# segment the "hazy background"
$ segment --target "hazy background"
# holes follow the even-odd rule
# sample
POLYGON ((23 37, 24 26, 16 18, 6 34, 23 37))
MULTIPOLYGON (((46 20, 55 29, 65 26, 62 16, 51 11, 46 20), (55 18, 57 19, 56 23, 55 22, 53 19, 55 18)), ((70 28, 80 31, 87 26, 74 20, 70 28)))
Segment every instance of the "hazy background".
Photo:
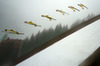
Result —
MULTIPOLYGON (((47 29, 51 27, 55 28, 56 25, 60 23, 63 25, 69 24, 68 25, 70 28, 70 25, 78 19, 80 19, 80 20, 86 17, 87 17, 88 14, 96 14, 94 15, 100 14, 100 0, 0 0, 0 38, 2 37, 4 33, 2 31, 5 29, 13 29, 20 32, 24 33, 26 35, 19 35, 9 34, 9 37, 14 38, 19 38, 23 39, 26 37, 30 37, 32 33, 37 34, 38 31, 42 31, 44 28, 47 29), (24 21, 31 21, 38 24, 42 26, 43 27, 35 27, 31 25, 25 24, 24 25, 24 21), (40 17, 42 16, 40 15, 48 15, 58 20, 55 21, 49 21, 48 19, 40 17), (56 9, 60 9, 70 14, 70 15, 63 15, 57 12, 56 13, 56 9), (90 9, 86 9, 82 10, 77 4, 82 3, 88 7, 90 9), (73 6, 77 8, 82 11, 78 12, 79 11, 73 12, 70 8, 69 10, 68 6, 73 6)), ((58 66, 76 66, 80 63, 88 56, 99 46, 100 40, 100 20, 84 28, 79 31, 78 31, 71 35, 66 38, 65 38, 58 42, 46 49, 35 55, 29 59, 22 63, 17 66, 21 66, 58 66)))
POLYGON ((89 56, 99 47, 100 47, 100 26, 99 26, 100 24, 100 20, 97 21, 87 26, 72 34, 59 41, 55 43, 51 46, 41 51, 33 56, 22 62, 17 65, 18 66, 79 66, 80 62, 81 63, 89 56))
POLYGON ((93 13, 94 14, 100 14, 100 7, 99 9, 100 4, 100 0, 0 0, 0 38, 2 37, 4 33, 2 31, 5 29, 13 29, 20 32, 24 33, 26 35, 15 35, 9 34, 9 37, 14 38, 19 38, 24 39, 26 37, 30 37, 32 33, 36 34, 38 31, 42 31, 44 28, 47 29, 51 27, 55 28, 56 25, 60 23, 63 25, 69 24, 68 25, 70 28, 70 25, 78 19, 80 19, 80 20, 84 18, 89 14, 93 13), (43 27, 35 27, 31 25, 25 24, 24 21, 31 21, 38 24, 42 26, 43 27), (40 15, 48 15, 58 20, 55 21, 49 21, 48 19, 40 17, 42 16, 40 15), (56 13, 56 9, 59 9, 64 11, 70 14, 71 15, 64 15, 64 16, 61 14, 57 12, 56 13), (79 6, 76 5, 80 3, 81 3, 82 3, 88 7, 90 9, 86 9, 82 10, 79 6), (77 12, 73 12, 70 8, 69 10, 68 6, 74 6, 80 10, 81 10, 80 12, 76 11, 77 12))

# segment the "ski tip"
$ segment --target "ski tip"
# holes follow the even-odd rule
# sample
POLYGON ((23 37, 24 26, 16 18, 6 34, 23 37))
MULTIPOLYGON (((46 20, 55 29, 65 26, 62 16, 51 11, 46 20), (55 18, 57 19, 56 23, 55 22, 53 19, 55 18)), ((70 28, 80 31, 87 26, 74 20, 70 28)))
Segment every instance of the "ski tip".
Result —
POLYGON ((55 20, 57 19, 52 19, 55 20))
POLYGON ((43 26, 38 26, 41 27, 43 26))
POLYGON ((17 35, 24 35, 24 33, 20 33, 17 35))

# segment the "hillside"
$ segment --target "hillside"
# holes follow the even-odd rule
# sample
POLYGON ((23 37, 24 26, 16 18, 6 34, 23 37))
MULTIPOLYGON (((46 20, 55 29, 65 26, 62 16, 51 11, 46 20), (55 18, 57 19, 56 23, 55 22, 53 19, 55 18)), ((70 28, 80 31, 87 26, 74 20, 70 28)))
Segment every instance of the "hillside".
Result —
POLYGON ((18 56, 19 49, 21 41, 22 40, 16 40, 18 39, 14 40, 9 38, 5 40, 3 40, 0 44, 0 66, 12 66, 13 64, 13 63, 18 56))
MULTIPOLYGON (((28 53, 25 53, 24 55, 22 54, 22 56, 21 56, 15 61, 15 64, 16 64, 28 58, 31 56, 37 53, 38 52, 53 44, 56 42, 64 38, 64 37, 67 37, 69 35, 77 31, 78 30, 94 22, 99 19, 100 19, 100 15, 96 16, 88 20, 83 22, 83 23, 77 25, 77 23, 72 24, 74 25, 74 27, 72 26, 72 28, 68 30, 68 29, 66 31, 53 38, 54 39, 49 40, 39 45, 35 46, 36 44, 33 46, 34 48, 29 51, 28 51, 28 53), (77 25, 77 26, 76 25, 77 25)), ((28 47, 30 47, 30 46, 27 46, 28 44, 30 44, 30 41, 31 39, 30 40, 29 39, 26 39, 24 41, 27 41, 25 42, 28 50, 28 47)), ((39 35, 42 33, 39 33, 37 34, 37 38, 39 38, 39 35)), ((36 37, 36 36, 32 35, 33 37, 30 38, 33 38, 35 41, 36 39, 34 39, 33 37, 36 37)), ((38 41, 36 42, 38 44, 38 41)), ((51 35, 53 35, 52 33, 51 35)), ((24 46, 24 48, 26 47, 24 46)), ((42 40, 42 39, 39 39, 42 40)), ((32 45, 31 46, 32 47, 32 45)), ((52 30, 53 31, 53 30, 52 30)), ((48 31, 47 31, 48 32, 48 31)), ((55 31, 54 32, 55 32, 55 31)), ((45 34, 46 35, 46 34, 45 34)), ((50 35, 49 35, 50 36, 50 35)), ((43 36, 44 37, 44 36, 43 36)), ((21 52, 21 51, 20 51, 21 52)))

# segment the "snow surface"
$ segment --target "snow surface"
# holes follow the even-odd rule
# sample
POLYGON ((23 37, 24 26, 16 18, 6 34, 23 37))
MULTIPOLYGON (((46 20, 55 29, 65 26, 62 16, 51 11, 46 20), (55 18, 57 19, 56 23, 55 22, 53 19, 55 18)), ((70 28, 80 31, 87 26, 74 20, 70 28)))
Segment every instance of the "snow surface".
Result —
POLYGON ((61 40, 57 42, 51 46, 38 53, 26 60, 18 64, 17 66, 77 66, 82 62, 97 49, 100 45, 100 20, 97 21, 87 26, 76 32, 61 40))

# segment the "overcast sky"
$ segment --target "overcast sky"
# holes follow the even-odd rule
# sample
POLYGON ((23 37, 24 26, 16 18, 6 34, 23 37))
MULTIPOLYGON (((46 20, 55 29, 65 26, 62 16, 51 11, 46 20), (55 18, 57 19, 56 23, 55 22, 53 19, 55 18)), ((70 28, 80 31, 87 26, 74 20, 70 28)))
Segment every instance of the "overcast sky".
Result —
POLYGON ((94 14, 100 14, 100 7, 99 9, 100 4, 100 0, 0 0, 0 37, 5 33, 1 32, 5 29, 13 29, 20 32, 24 33, 26 35, 20 36, 22 35, 14 35, 10 34, 8 35, 12 38, 22 38, 22 39, 28 36, 29 38, 33 32, 35 35, 38 31, 42 31, 44 28, 47 29, 51 27, 55 28, 56 25, 60 23, 63 25, 67 25, 68 23, 68 27, 69 26, 78 19, 80 19, 80 20, 84 18, 89 14, 93 13, 94 14), (42 26, 43 27, 35 27, 31 25, 25 24, 24 21, 31 21, 42 26), (40 16, 42 15, 48 15, 58 20, 55 21, 50 21, 47 19, 40 16), (61 14, 55 11, 57 10, 55 9, 59 9, 64 11, 70 14, 71 15, 64 15, 64 16, 61 14), (81 3, 82 3, 90 9, 86 9, 82 10, 79 6, 76 5, 80 3, 81 3), (68 6, 73 6, 79 9, 80 11, 81 12, 75 11, 77 12, 73 12, 70 8, 69 10, 68 6))
MULTIPOLYGON (((63 25, 68 25, 69 26, 78 19, 80 19, 80 20, 84 18, 89 14, 93 13, 94 14, 100 14, 100 0, 0 0, 0 38, 2 37, 4 33, 2 31, 5 29, 13 29, 20 32, 24 33, 26 35, 14 35, 10 34, 8 35, 12 38, 22 38, 22 39, 28 36, 29 38, 33 32, 35 34, 40 30, 41 32, 44 28, 47 29, 51 27, 55 28, 54 27, 58 24, 60 23, 63 25), (43 27, 35 27, 31 25, 25 24, 24 25, 24 21, 31 21, 38 24, 42 26, 43 27), (48 15, 58 20, 55 21, 49 21, 48 19, 40 17, 42 16, 40 15, 48 15), (63 15, 57 12, 56 13, 56 9, 59 9, 64 11, 70 14, 70 15, 63 15), (86 9, 82 10, 77 4, 82 3, 88 7, 90 9, 86 9), (68 6, 73 6, 77 8, 82 11, 78 12, 79 11, 73 12, 70 8, 69 10, 68 6)), ((86 58, 86 54, 93 52, 95 48, 96 49, 99 46, 100 42, 100 37, 97 37, 100 35, 99 31, 100 33, 100 22, 99 20, 96 24, 94 23, 93 27, 88 28, 85 30, 73 34, 71 38, 71 34, 70 36, 62 40, 62 41, 67 44, 58 43, 51 46, 51 49, 44 49, 47 51, 40 52, 42 53, 36 55, 31 59, 17 66, 30 66, 30 65, 34 66, 47 66, 51 64, 51 66, 53 66, 52 64, 55 64, 54 66, 65 66, 60 64, 66 64, 68 66, 76 66, 72 64, 76 64, 77 65, 77 63, 82 61, 82 59, 86 58), (77 59, 76 61, 70 58, 76 58, 77 56, 79 57, 80 55, 81 59, 77 59), (56 65, 56 61, 59 63, 61 63, 56 65), (44 56, 48 58, 44 59, 44 56), (91 51, 86 51, 88 50, 93 50, 91 51), (58 62, 58 61, 60 57, 60 61, 58 62), (84 50, 84 48, 85 47, 86 50, 84 50), (55 57, 58 56, 59 58, 55 57), (69 55, 66 57, 67 56, 64 55, 69 55), (53 57, 53 58, 51 57, 52 55, 53 57), (51 62, 55 61, 54 62, 54 63, 51 62), (82 39, 84 40, 79 40, 82 39), (75 44, 77 45, 72 45, 75 44), (71 62, 73 63, 68 63, 71 62), (84 45, 84 47, 82 46, 84 45), (76 54, 75 52, 76 50, 76 54), (81 54, 82 52, 83 54, 81 54), (67 58, 67 60, 65 59, 67 58), (44 61, 45 59, 45 63, 44 61), (27 62, 29 63, 25 63, 27 62), (46 62, 47 64, 45 64, 46 62), (27 64, 31 64, 29 65, 27 64), (84 32, 85 31, 87 32, 84 32), (91 42, 92 41, 94 42, 91 42), (69 49, 66 49, 67 48, 69 49), (83 51, 80 51, 81 50, 83 51), (70 53, 71 52, 73 53, 70 53), (46 55, 47 54, 49 55, 46 55), (54 55, 55 54, 57 55, 54 55), (83 56, 84 55, 84 58, 83 56), (49 59, 51 60, 48 60, 49 59), (50 61, 50 64, 49 63, 50 61), (35 64, 32 64, 33 63, 35 64), (42 62, 42 65, 41 64, 42 62)))

